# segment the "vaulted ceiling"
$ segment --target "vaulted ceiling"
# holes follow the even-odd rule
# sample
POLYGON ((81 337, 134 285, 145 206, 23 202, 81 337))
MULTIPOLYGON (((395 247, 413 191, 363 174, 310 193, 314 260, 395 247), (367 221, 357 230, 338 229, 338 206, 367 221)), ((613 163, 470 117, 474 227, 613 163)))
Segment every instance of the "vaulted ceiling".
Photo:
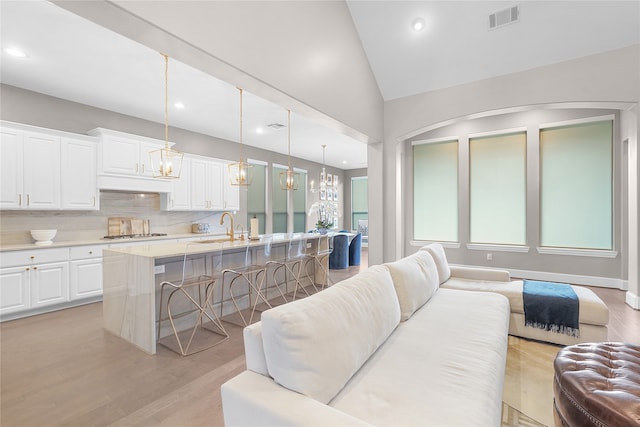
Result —
MULTIPOLYGON (((347 1, 347 5, 383 98, 389 100, 559 62, 640 43, 640 1, 528 1, 522 2, 488 1, 347 1), (520 7, 516 22, 489 30, 489 15, 514 6, 520 7), (424 20, 424 30, 416 32, 410 26, 416 18, 424 20)), ((148 120, 164 122, 164 62, 157 52, 46 1, 4 1, 0 2, 2 47, 1 79, 3 83, 148 120), (24 58, 11 58, 4 49, 11 47, 24 49, 28 56, 24 58)), ((234 141, 238 140, 238 93, 236 87, 177 61, 170 61, 170 125, 234 141), (182 110, 172 106, 177 100, 185 104, 182 110)), ((327 164, 343 169, 366 167, 366 147, 363 143, 294 112, 292 116, 292 156, 322 162, 320 145, 329 140, 339 143, 340 152, 327 152, 327 164)), ((244 143, 286 154, 286 130, 276 130, 267 125, 276 123, 286 124, 286 112, 283 107, 245 92, 244 109, 244 143)))

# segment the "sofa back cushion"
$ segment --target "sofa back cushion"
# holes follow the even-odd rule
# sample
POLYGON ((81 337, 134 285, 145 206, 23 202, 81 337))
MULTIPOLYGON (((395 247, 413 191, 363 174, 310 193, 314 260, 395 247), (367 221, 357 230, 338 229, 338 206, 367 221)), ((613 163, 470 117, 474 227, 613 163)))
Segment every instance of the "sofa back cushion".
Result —
POLYGON ((405 321, 410 318, 413 313, 427 302, 437 290, 439 285, 439 277, 435 262, 430 254, 425 251, 418 251, 412 255, 391 263, 385 264, 390 272, 398 298, 401 312, 401 321, 405 321))
POLYGON ((444 249, 442 245, 438 243, 434 243, 423 247, 420 250, 426 251, 431 254, 435 262, 438 272, 439 280, 439 284, 446 282, 451 276, 451 272, 446 256, 444 249))
POLYGON ((352 376, 388 337, 399 323, 400 308, 389 270, 383 266, 373 266, 357 275, 309 297, 270 309, 263 313, 261 318, 264 349, 269 374, 278 384, 327 404, 344 386, 352 376))

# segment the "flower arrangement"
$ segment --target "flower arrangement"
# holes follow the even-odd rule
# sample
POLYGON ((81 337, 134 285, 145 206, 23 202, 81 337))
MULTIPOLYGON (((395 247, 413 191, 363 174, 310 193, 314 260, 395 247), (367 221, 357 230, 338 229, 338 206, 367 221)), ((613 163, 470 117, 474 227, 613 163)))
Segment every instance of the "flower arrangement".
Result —
POLYGON ((333 222, 327 219, 319 219, 316 224, 316 228, 322 233, 322 229, 326 232, 329 228, 333 227, 333 222))

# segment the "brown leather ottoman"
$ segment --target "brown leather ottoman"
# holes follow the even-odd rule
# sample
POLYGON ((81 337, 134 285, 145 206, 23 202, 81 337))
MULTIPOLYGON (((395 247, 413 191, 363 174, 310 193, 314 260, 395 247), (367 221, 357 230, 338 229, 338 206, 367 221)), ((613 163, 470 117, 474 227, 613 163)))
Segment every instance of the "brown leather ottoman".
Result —
POLYGON ((556 426, 572 427, 592 426, 623 427, 640 426, 640 346, 623 343, 588 343, 569 346, 559 351, 554 362, 554 413, 556 426))

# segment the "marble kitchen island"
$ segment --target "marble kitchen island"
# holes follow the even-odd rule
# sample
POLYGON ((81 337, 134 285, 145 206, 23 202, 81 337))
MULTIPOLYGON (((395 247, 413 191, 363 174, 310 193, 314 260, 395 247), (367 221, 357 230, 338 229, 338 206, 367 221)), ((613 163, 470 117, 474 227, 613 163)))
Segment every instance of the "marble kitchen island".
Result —
MULTIPOLYGON (((330 244, 327 236, 309 233, 279 234, 263 236, 258 240, 226 240, 220 239, 189 242, 129 246, 103 250, 103 310, 104 328, 150 354, 156 354, 157 316, 159 304, 159 285, 164 279, 178 284, 182 276, 184 256, 186 252, 185 277, 205 274, 214 276, 225 268, 243 267, 246 263, 262 263, 270 259, 283 259, 290 241, 305 240, 308 253, 315 253, 318 247, 326 247, 330 244)), ((223 306, 222 315, 226 315, 234 311, 226 292, 222 301, 222 284, 217 282, 213 298, 214 308, 219 315, 223 306)), ((241 308, 249 307, 249 295, 246 294, 239 299, 241 308)), ((161 337, 165 334, 161 329, 161 337)))

